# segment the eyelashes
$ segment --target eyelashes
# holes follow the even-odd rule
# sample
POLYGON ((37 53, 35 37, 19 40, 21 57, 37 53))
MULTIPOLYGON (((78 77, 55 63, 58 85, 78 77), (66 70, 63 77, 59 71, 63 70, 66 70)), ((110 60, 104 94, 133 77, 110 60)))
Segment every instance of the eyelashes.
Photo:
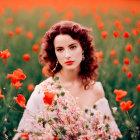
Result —
MULTIPOLYGON (((77 47, 75 46, 71 46, 70 49, 75 49, 77 47)), ((62 48, 56 50, 59 52, 60 52, 64 49, 62 48)))

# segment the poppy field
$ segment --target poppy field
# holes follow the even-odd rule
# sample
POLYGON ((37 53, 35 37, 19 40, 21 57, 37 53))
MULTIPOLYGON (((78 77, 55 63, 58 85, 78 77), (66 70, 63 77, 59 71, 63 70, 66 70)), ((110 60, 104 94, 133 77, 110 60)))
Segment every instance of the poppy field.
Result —
POLYGON ((11 139, 14 135, 25 108, 28 100, 36 85, 47 78, 47 66, 42 66, 39 64, 38 57, 41 45, 44 42, 43 37, 45 33, 52 25, 61 20, 72 20, 92 29, 91 35, 93 35, 95 44, 96 52, 100 65, 98 72, 99 75, 97 81, 101 81, 113 115, 123 136, 122 140, 133 139, 140 139, 140 13, 133 9, 122 10, 104 9, 101 8, 97 10, 82 9, 68 9, 59 11, 52 8, 38 8, 30 10, 21 9, 15 10, 8 8, 4 10, 0 9, 0 139, 4 140, 7 139, 11 139))

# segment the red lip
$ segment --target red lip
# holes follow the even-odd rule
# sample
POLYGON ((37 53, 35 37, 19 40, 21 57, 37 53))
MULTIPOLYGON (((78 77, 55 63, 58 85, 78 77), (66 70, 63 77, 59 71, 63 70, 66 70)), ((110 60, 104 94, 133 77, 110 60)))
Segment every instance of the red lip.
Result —
POLYGON ((67 65, 70 65, 74 63, 74 61, 69 61, 65 62, 67 65))

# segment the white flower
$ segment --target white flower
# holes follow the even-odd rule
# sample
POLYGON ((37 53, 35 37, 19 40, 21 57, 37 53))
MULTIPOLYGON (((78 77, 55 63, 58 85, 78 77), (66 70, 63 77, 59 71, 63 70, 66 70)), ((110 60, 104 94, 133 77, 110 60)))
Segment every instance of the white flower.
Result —
POLYGON ((115 114, 116 113, 118 108, 116 107, 112 107, 113 113, 115 114))

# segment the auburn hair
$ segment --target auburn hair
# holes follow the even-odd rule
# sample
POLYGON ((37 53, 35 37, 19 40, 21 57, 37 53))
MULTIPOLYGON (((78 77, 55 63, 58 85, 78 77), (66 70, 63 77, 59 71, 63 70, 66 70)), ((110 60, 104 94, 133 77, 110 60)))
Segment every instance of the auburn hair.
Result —
POLYGON ((94 40, 90 33, 93 30, 86 27, 84 27, 78 23, 71 21, 59 21, 50 28, 45 34, 43 38, 44 39, 44 43, 41 45, 41 49, 39 55, 39 62, 41 65, 45 65, 48 67, 48 71, 47 75, 54 77, 55 74, 62 69, 62 66, 58 63, 57 67, 56 67, 55 71, 52 72, 52 71, 56 65, 57 58, 55 54, 54 44, 53 42, 55 37, 60 34, 67 34, 71 36, 71 37, 79 42, 83 49, 85 58, 80 64, 80 71, 78 74, 84 87, 84 89, 88 89, 92 82, 92 85, 94 85, 97 79, 98 75, 97 69, 99 66, 98 59, 95 54, 96 52, 94 44, 94 40))

